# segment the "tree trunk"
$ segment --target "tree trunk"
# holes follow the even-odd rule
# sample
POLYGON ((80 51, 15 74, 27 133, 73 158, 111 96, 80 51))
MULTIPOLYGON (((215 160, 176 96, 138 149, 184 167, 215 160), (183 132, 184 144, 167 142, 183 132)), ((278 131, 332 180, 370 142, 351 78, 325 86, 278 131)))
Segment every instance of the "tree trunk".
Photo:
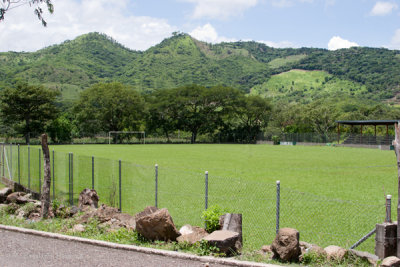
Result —
POLYGON ((47 136, 46 134, 42 134, 41 139, 44 163, 44 180, 42 189, 41 202, 41 214, 42 218, 48 218, 49 214, 50 200, 51 176, 50 163, 50 155, 47 140, 47 136))
MULTIPOLYGON (((400 225, 400 132, 399 125, 397 122, 395 125, 395 139, 393 142, 395 152, 397 161, 398 175, 398 194, 397 213, 397 225, 400 225)), ((397 227, 397 241, 396 239, 397 247, 396 256, 400 258, 400 227, 397 227)))
POLYGON ((191 144, 195 144, 197 136, 197 131, 192 131, 191 144))

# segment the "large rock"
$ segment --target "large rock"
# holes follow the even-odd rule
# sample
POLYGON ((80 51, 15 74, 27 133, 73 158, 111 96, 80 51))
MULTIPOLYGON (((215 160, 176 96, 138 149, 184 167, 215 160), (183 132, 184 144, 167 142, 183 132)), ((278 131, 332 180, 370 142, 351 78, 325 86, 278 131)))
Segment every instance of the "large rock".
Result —
POLYGON ((376 266, 377 261, 378 263, 379 257, 373 254, 367 252, 355 250, 353 249, 349 249, 348 252, 349 253, 354 256, 360 258, 369 262, 372 266, 376 266))
POLYGON ((107 206, 103 204, 94 212, 94 216, 96 216, 101 223, 107 221, 111 220, 116 214, 120 214, 119 210, 116 208, 107 206))
POLYGON ((215 246, 216 246, 222 254, 223 253, 229 255, 237 253, 240 248, 241 248, 241 244, 239 240, 239 233, 231 231, 225 230, 217 230, 202 239, 215 246))
POLYGON ((219 223, 221 227, 221 230, 226 230, 235 232, 239 233, 239 241, 242 245, 242 214, 234 214, 229 213, 221 216, 220 215, 219 223))
POLYGON ((383 260, 380 266, 383 267, 400 267, 400 259, 394 256, 389 256, 391 257, 388 257, 384 259, 383 260))
POLYGON ((28 202, 29 202, 29 196, 26 196, 26 193, 22 192, 16 192, 9 194, 6 199, 6 203, 10 203, 25 204, 28 202))
POLYGON ((177 240, 180 243, 188 242, 187 243, 193 244, 200 241, 205 237, 208 235, 207 231, 201 227, 188 225, 184 225, 179 231, 181 234, 182 235, 177 238, 177 240))
POLYGON ((342 261, 345 256, 347 255, 348 251, 345 249, 338 246, 332 245, 325 248, 324 249, 327 255, 327 259, 329 260, 333 260, 342 261))
POLYGON ((317 245, 308 243, 303 241, 300 241, 299 243, 302 254, 311 253, 313 253, 319 255, 326 255, 326 253, 323 248, 317 245))
POLYGON ((135 215, 136 227, 136 231, 146 238, 150 240, 176 241, 176 239, 180 234, 177 230, 169 213, 167 209, 158 209, 155 207, 146 207, 145 210, 135 215))
POLYGON ((301 254, 301 250, 299 244, 299 233, 296 229, 290 228, 281 228, 278 232, 271 246, 271 248, 274 254, 274 258, 276 258, 285 261, 298 261, 299 257, 301 254))
POLYGON ((0 190, 0 203, 4 203, 6 201, 8 194, 9 196, 12 192, 12 189, 7 187, 6 187, 0 190))
POLYGON ((132 230, 135 230, 136 228, 136 224, 135 217, 125 213, 117 213, 119 214, 115 214, 113 218, 115 218, 118 222, 119 226, 122 227, 132 230))
POLYGON ((86 206, 89 206, 93 208, 98 208, 98 204, 99 198, 97 193, 96 190, 86 188, 80 193, 79 197, 78 208, 81 209, 86 206))

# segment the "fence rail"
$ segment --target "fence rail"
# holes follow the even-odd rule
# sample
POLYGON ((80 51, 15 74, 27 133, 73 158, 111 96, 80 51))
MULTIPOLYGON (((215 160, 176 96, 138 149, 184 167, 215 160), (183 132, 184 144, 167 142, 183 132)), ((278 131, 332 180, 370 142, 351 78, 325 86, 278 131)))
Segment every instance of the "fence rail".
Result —
MULTIPOLYGON (((271 243, 278 229, 284 227, 292 227, 300 231, 302 240, 324 246, 333 244, 345 247, 349 247, 378 223, 382 222, 386 217, 385 203, 373 203, 358 201, 347 201, 339 199, 331 199, 326 197, 293 190, 279 183, 252 181, 235 177, 223 177, 215 176, 211 173, 183 171, 162 166, 144 166, 125 161, 91 157, 70 153, 61 153, 53 150, 51 154, 52 182, 51 198, 73 205, 77 204, 80 192, 85 188, 93 188, 98 192, 101 202, 118 208, 124 212, 134 214, 141 211, 147 206, 154 205, 167 208, 178 227, 187 224, 203 226, 201 215, 205 208, 215 205, 219 205, 230 212, 243 214, 243 224, 244 246, 257 249, 263 245, 271 243)), ((2 176, 19 183, 39 193, 43 172, 40 149, 32 147, 6 144, 1 144, 0 163, 2 176)), ((372 252, 374 246, 372 238, 360 247, 365 250, 372 252)))

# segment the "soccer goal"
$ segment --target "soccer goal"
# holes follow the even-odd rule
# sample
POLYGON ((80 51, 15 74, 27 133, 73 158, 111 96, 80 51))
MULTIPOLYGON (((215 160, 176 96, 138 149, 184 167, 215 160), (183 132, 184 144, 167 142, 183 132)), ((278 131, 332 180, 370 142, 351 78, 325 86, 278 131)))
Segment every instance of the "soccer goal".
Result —
POLYGON ((139 140, 140 143, 145 144, 145 140, 146 136, 144 131, 110 131, 108 134, 109 144, 113 143, 112 142, 112 140, 115 136, 115 140, 121 140, 121 141, 128 138, 129 141, 132 137, 132 136, 139 140))

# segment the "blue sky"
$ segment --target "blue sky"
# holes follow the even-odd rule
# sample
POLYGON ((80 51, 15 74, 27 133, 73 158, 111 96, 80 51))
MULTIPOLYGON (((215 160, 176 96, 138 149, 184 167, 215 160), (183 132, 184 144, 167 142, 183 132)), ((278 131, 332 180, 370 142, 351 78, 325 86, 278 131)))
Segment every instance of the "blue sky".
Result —
POLYGON ((175 31, 187 32, 197 39, 213 43, 224 41, 251 40, 262 42, 274 47, 315 47, 333 50, 353 46, 386 47, 392 49, 400 49, 400 0, 232 0, 121 0, 117 1, 101 0, 54 0, 55 14, 44 14, 49 24, 45 29, 33 15, 33 9, 27 5, 12 9, 6 15, 6 19, 0 23, 0 51, 32 51, 76 37, 82 34, 94 31, 105 33, 131 49, 144 50, 158 43, 175 31))

